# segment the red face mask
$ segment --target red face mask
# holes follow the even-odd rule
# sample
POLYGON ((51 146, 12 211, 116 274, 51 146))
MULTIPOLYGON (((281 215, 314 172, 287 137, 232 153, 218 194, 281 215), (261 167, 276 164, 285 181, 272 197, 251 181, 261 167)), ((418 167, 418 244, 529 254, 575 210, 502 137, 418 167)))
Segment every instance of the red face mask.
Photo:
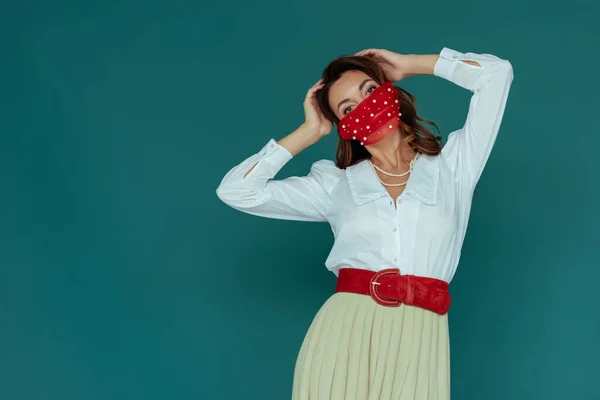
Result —
POLYGON ((357 140, 361 142, 361 145, 372 144, 379 142, 391 133, 401 124, 400 113, 399 95, 397 90, 391 81, 385 81, 357 105, 337 123, 338 134, 345 140, 357 140))

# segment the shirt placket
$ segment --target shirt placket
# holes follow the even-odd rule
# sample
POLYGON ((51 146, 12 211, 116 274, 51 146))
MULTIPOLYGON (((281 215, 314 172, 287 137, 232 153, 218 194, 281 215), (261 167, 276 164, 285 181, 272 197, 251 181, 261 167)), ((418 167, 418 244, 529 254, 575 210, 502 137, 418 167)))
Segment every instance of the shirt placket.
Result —
POLYGON ((386 209, 383 228, 384 236, 383 247, 384 245, 383 257, 386 263, 391 265, 396 268, 400 268, 402 257, 402 252, 401 233, 402 227, 400 223, 399 213, 403 202, 402 198, 397 200, 397 204, 395 207, 393 198, 389 197, 386 198, 385 209, 386 209))
POLYGON ((418 202, 412 201, 404 196, 400 196, 397 200, 396 206, 394 206, 394 201, 390 198, 387 199, 387 207, 391 218, 387 218, 387 225, 383 228, 389 233, 384 237, 388 238, 384 254, 384 259, 395 268, 399 268, 402 274, 411 273, 414 244, 414 237, 416 226, 418 207, 418 202))
POLYGON ((416 200, 407 196, 403 200, 397 211, 397 219, 400 233, 399 238, 401 250, 398 263, 402 274, 410 274, 414 273, 413 266, 414 248, 419 208, 419 201, 416 200))

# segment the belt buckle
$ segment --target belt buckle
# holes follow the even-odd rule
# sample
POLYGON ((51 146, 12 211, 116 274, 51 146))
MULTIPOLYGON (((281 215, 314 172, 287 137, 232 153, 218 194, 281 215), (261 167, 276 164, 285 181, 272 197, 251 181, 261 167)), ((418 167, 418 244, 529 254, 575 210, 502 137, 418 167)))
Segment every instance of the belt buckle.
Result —
POLYGON ((393 275, 400 275, 400 268, 390 268, 388 269, 384 269, 374 274, 370 280, 369 289, 370 296, 379 304, 384 306, 393 307, 397 307, 401 304, 400 300, 385 299, 380 296, 375 288, 381 284, 378 279, 384 276, 393 275))

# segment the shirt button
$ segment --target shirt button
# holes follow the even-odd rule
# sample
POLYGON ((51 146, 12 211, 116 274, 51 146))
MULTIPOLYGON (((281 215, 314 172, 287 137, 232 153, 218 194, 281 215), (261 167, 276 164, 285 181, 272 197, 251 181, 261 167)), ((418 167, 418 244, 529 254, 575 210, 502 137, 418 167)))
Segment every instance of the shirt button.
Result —
POLYGON ((393 231, 396 232, 397 230, 396 226, 395 228, 394 226, 393 231))
POLYGON ((397 261, 397 257, 394 257, 393 261, 396 262, 397 261))
POLYGON ((391 205, 393 205, 393 201, 391 199, 389 203, 391 205))

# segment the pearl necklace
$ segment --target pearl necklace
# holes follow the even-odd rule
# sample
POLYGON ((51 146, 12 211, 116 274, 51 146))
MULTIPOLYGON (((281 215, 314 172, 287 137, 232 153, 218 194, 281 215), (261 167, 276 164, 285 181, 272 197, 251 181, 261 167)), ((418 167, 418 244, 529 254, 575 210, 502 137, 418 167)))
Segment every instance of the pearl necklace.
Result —
MULTIPOLYGON (((386 175, 393 177, 402 177, 408 175, 413 170, 415 162, 419 157, 421 153, 417 153, 414 158, 410 161, 409 168, 406 172, 399 174, 395 174, 385 171, 376 165, 369 159, 370 165, 379 171, 386 175)), ((392 184, 393 183, 386 183, 381 180, 377 174, 377 176, 381 183, 385 186, 390 186, 395 187, 402 186, 407 184, 408 180, 404 182, 392 184)))

